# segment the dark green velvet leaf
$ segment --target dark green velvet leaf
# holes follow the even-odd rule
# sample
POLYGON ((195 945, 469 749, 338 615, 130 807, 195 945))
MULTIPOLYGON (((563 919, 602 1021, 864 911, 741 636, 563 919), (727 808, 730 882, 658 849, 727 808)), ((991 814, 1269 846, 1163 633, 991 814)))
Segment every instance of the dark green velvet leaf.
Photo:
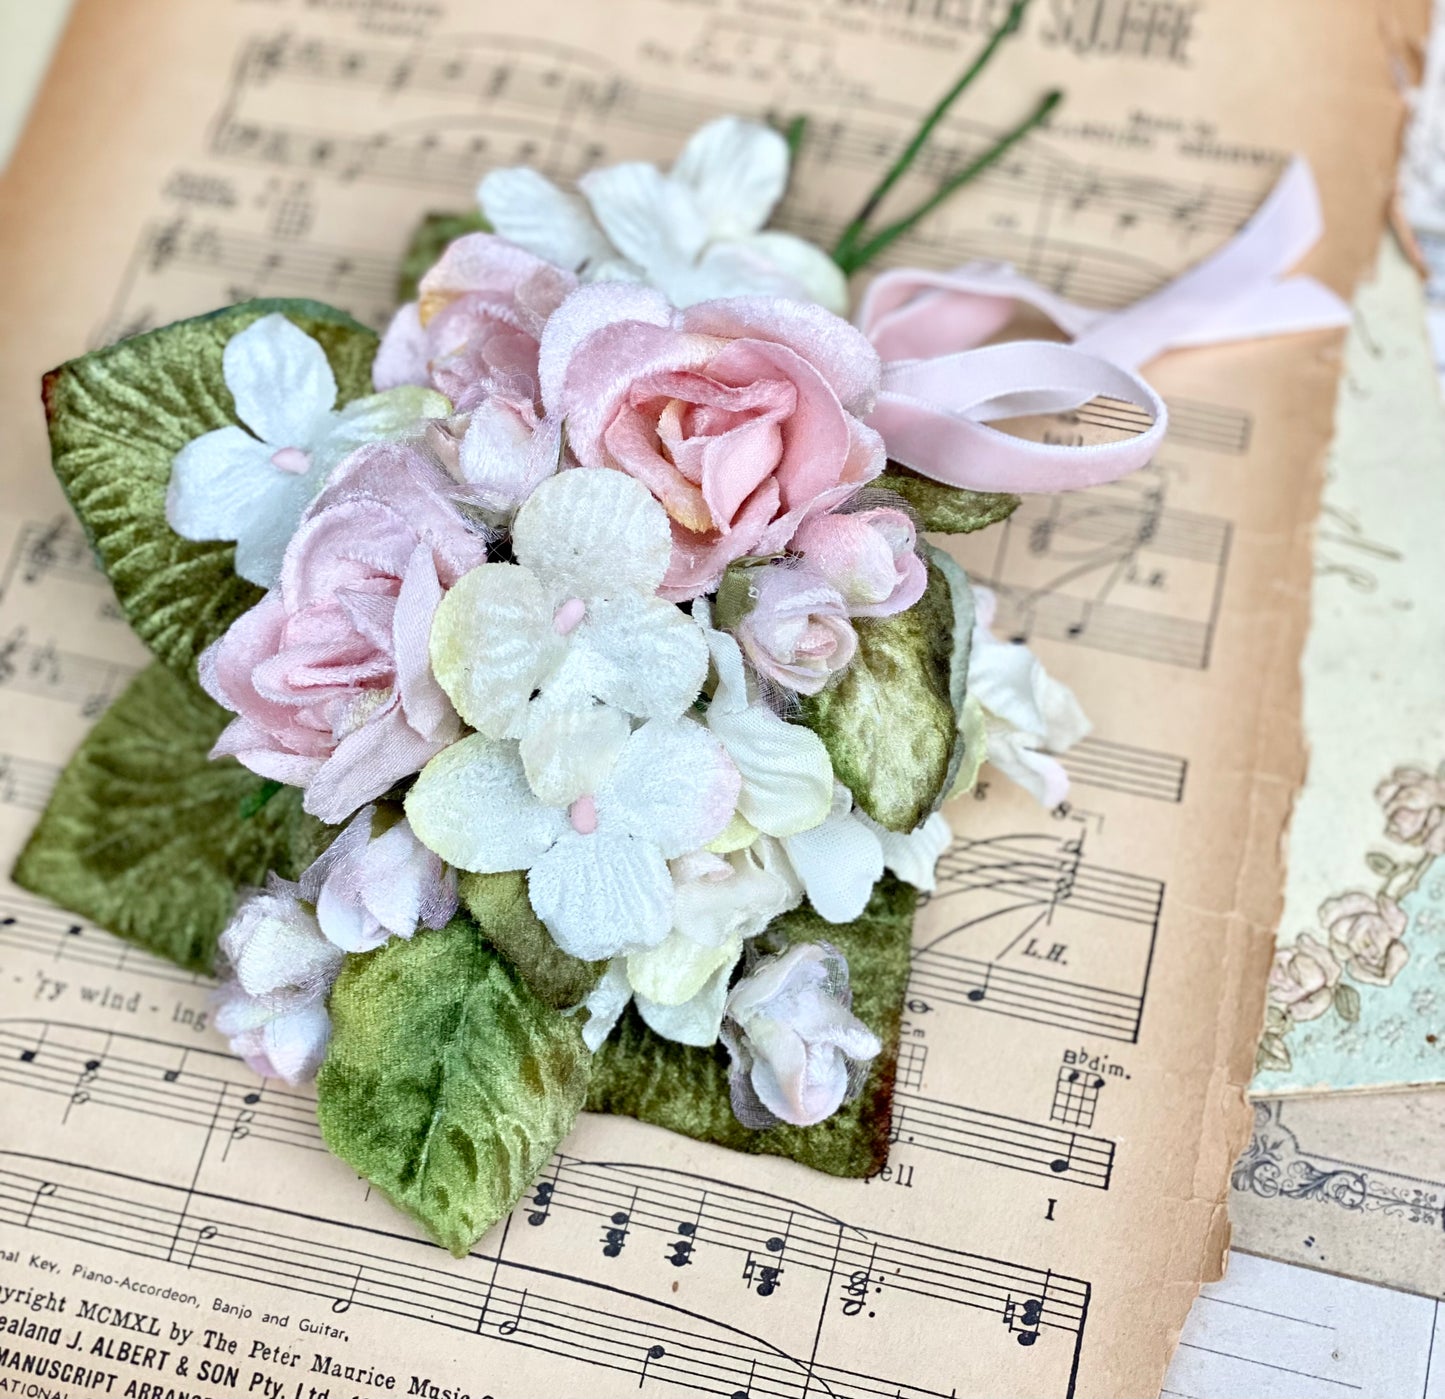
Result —
POLYGON ((917 891, 889 875, 878 884, 864 914, 850 925, 829 924, 806 906, 775 920, 768 933, 785 943, 828 940, 843 951, 849 962, 854 1012, 879 1036, 884 1048, 875 1061, 861 1095, 825 1122, 806 1128, 784 1125, 761 1131, 741 1126, 730 1107, 727 1051, 720 1045, 709 1048, 686 1047, 653 1034, 631 1007, 596 1057, 587 1110, 627 1115, 696 1138, 748 1153, 780 1155, 834 1175, 854 1177, 873 1175, 886 1163, 900 1035, 901 1011, 909 969, 911 934, 917 891))
POLYGON ((940 533, 970 533, 1006 519, 1021 503, 1020 497, 1012 494, 976 492, 936 482, 896 463, 890 462, 885 471, 873 484, 893 491, 905 500, 919 520, 923 529, 940 533))
POLYGON ((334 1033, 318 1079, 318 1116, 328 1147, 419 1221, 437 1242, 460 1257, 508 1211, 543 1168, 584 1104, 592 1058, 581 1039, 579 1017, 566 1017, 543 1004, 483 938, 472 919, 462 915, 439 931, 420 931, 410 940, 394 939, 374 953, 348 958, 329 999, 334 1033))
POLYGON ((882 825, 896 831, 910 832, 933 811, 945 792, 958 738, 957 717, 952 701, 954 611, 948 579, 936 563, 928 561, 928 587, 916 606, 890 617, 856 619, 858 646, 853 661, 827 689, 802 700, 802 720, 818 733, 828 750, 838 779, 850 788, 859 807, 882 825))
POLYGON ((235 575, 232 543, 187 541, 172 531, 164 516, 173 458, 188 442, 210 431, 237 423, 232 398, 222 376, 222 356, 226 341, 262 316, 279 311, 321 343, 332 366, 342 404, 372 392, 370 372, 378 341, 374 333, 340 312, 313 301, 259 299, 128 339, 65 364, 44 377, 44 400, 49 422, 54 469, 108 575, 132 627, 159 658, 177 670, 191 675, 200 652, 261 597, 261 590, 235 575))
POLYGON ((490 225, 478 210, 461 213, 433 212, 425 215, 415 231, 401 263, 397 291, 398 301, 407 302, 417 299, 420 278, 438 261, 449 244, 459 238, 470 233, 490 231, 490 225))
POLYGON ((459 880, 459 896, 491 944, 504 955, 538 997, 553 1008, 564 1009, 578 1005, 593 989, 606 966, 605 962, 586 962, 562 951, 535 914, 529 900, 526 877, 521 871, 496 874, 461 873, 459 880))
POLYGON ((207 755, 229 716, 192 682, 153 662, 105 712, 66 768, 15 869, 15 882, 182 966, 204 972, 213 970, 216 939, 233 912, 238 886, 262 884, 269 869, 293 879, 324 848, 335 831, 301 812, 301 791, 285 787, 247 817, 263 781, 231 758, 211 762, 207 755))

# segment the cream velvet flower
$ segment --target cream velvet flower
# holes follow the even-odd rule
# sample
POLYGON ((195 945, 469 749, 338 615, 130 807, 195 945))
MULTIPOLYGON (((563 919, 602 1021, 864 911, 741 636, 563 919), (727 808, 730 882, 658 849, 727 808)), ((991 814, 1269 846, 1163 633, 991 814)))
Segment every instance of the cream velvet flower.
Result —
POLYGON ((235 571, 244 578, 268 589, 278 581, 283 556, 305 510, 340 461, 361 445, 421 434, 427 420, 446 416, 452 408, 445 397, 425 387, 401 387, 358 399, 336 412, 337 384, 322 346, 281 314, 273 312, 229 339, 223 353, 223 376, 245 429, 235 426, 218 429, 192 441, 175 457, 166 505, 168 523, 188 540, 236 540, 235 571))
POLYGON ((707 670, 707 644, 686 613, 655 595, 669 559, 670 534, 665 513, 641 484, 615 471, 572 469, 541 483, 518 513, 511 540, 516 564, 485 564, 464 576, 439 606, 429 645, 435 674, 468 725, 490 738, 519 738, 526 774, 541 798, 566 803, 582 792, 577 764, 588 752, 579 734, 586 729, 604 748, 625 738, 626 726, 596 711, 597 703, 639 718, 678 719, 700 693, 707 670))
POLYGON ((667 862, 701 848, 727 825, 736 807, 740 782, 737 771, 717 741, 695 720, 651 720, 629 734, 625 717, 604 709, 589 715, 565 761, 576 780, 562 797, 539 795, 530 784, 516 743, 475 734, 451 746, 428 764, 406 799, 407 815, 419 839, 458 868, 484 873, 528 870, 531 906, 563 950, 590 961, 662 942, 674 926, 675 888, 667 862))
POLYGON ((525 249, 588 280, 640 280, 658 288, 679 308, 717 297, 757 294, 815 301, 840 315, 847 310, 846 278, 831 257, 815 245, 788 233, 764 229, 789 180, 789 153, 783 137, 766 125, 727 116, 705 125, 691 137, 669 174, 640 161, 589 171, 579 182, 581 197, 564 192, 529 167, 489 172, 478 188, 478 201, 495 231, 525 249))
MULTIPOLYGON (((1069 787, 1067 774, 1053 755, 1064 752, 1090 732, 1091 726, 1071 690, 1046 672, 1040 660, 1026 646, 998 639, 991 630, 997 599, 989 589, 974 586, 975 618, 967 680, 974 737, 983 736, 987 761, 1051 810, 1066 798, 1069 787)), ((976 763, 961 775, 950 796, 971 787, 978 771, 976 763)), ((966 747, 981 757, 983 746, 975 741, 966 747)))

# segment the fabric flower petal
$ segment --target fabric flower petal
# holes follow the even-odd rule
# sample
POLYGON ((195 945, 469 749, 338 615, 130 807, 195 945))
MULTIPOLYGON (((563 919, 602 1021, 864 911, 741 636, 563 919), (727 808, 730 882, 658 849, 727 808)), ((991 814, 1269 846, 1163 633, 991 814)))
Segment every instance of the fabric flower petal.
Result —
POLYGON ((590 1051, 596 1053, 616 1025, 632 996, 632 991, 627 975, 625 959, 617 958, 610 962, 604 974, 582 1004, 589 1015, 581 1031, 583 1039, 590 1051))
POLYGON ((477 189, 479 206, 496 233, 556 266, 575 271, 590 263, 602 263, 612 258, 613 250, 580 197, 565 192, 529 166, 493 170, 484 177, 477 189))
POLYGON ((613 766, 631 731, 627 717, 617 710, 601 706, 586 708, 567 708, 548 713, 544 710, 530 720, 518 747, 530 787, 540 801, 555 806, 568 806, 581 796, 594 794, 613 766))
POLYGON ((741 779, 720 743, 700 724, 688 718, 677 721, 650 720, 631 735, 609 777, 597 794, 597 814, 652 842, 666 859, 699 849, 726 827, 736 807, 741 779))
POLYGON ((737 810, 760 831, 776 837, 792 836, 820 824, 829 814, 833 793, 833 768, 826 748, 819 736, 804 726, 787 722, 759 701, 738 713, 708 713, 708 724, 743 776, 737 810))
POLYGON ((656 846, 623 831, 599 829, 585 835, 569 829, 530 867, 529 890, 532 907, 563 951, 588 961, 609 958, 628 946, 650 946, 662 941, 671 929, 673 906, 673 882, 665 861, 656 846))
POLYGON ((693 997, 679 1004, 671 1005, 654 1002, 639 994, 635 997, 638 1011, 649 1028, 666 1039, 693 1046, 706 1047, 715 1044, 719 1036, 732 970, 737 960, 736 955, 719 966, 693 997))
POLYGON ((426 765, 406 799, 407 818, 419 840, 453 866, 481 873, 507 872, 531 867, 567 829, 564 812, 541 804, 531 791, 515 748, 476 733, 446 748, 426 765))
POLYGON ((628 979, 637 995, 657 1005, 676 1006, 690 1000, 719 969, 725 966, 730 970, 741 953, 741 941, 726 942, 719 946, 706 946, 694 941, 681 932, 675 931, 655 947, 630 953, 626 958, 628 979))
POLYGON ((686 269, 705 246, 709 233, 707 221, 691 189, 667 178, 654 166, 641 162, 629 162, 590 171, 578 182, 595 218, 615 248, 660 285, 667 272, 686 269))
POLYGON ((818 246, 794 235, 779 230, 765 230, 740 239, 730 247, 738 253, 752 255, 793 284, 807 301, 816 302, 835 315, 846 316, 849 305, 847 278, 833 258, 818 246))
POLYGON ((878 837, 850 812, 851 799, 841 787, 832 813, 824 823, 786 839, 782 844, 817 914, 832 923, 850 922, 861 915, 884 868, 883 849, 878 837))
POLYGON ((533 572, 517 565, 485 564, 464 575, 438 605, 430 636, 430 654, 435 676, 464 720, 480 732, 498 738, 508 734, 522 713, 539 680, 554 663, 563 643, 553 628, 553 603, 533 572))
POLYGON ((665 574, 671 550, 671 536, 666 513, 643 484, 619 472, 601 470, 566 471, 541 483, 518 513, 514 526, 513 549, 518 562, 534 571, 544 584, 566 597, 611 597, 624 592, 655 593, 665 574))
POLYGON ((223 374, 241 421, 274 450, 286 447, 309 448, 336 402, 337 384, 322 346, 280 313, 271 313, 229 339, 223 353, 223 374))
POLYGON ((358 447, 373 442, 395 440, 418 432, 426 420, 445 418, 451 411, 451 404, 443 395, 429 388, 405 385, 354 400, 334 415, 316 449, 326 470, 358 447))
POLYGON ((591 696, 641 718, 678 718, 691 706, 703 687, 707 669, 707 645, 687 616, 675 606, 657 599, 625 594, 593 605, 566 658, 548 682, 548 693, 591 696))
POLYGON ((877 836, 882 848, 885 867, 906 882, 925 892, 932 892, 935 887, 935 871, 938 860, 951 844, 953 832, 941 813, 935 812, 912 832, 902 833, 889 830, 873 821, 862 812, 855 812, 855 817, 877 836))
POLYGON ((784 192, 790 159, 786 140, 770 126, 728 115, 708 123, 691 136, 671 170, 671 179, 688 186, 706 223, 709 238, 736 240, 761 230, 784 192))

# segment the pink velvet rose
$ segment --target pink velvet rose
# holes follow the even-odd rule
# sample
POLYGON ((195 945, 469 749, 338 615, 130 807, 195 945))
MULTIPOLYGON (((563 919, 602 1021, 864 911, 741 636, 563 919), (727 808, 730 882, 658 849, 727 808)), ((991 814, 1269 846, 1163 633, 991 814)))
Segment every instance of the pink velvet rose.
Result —
POLYGON ((755 600, 750 611, 743 616, 734 629, 739 645, 760 674, 797 693, 816 695, 835 674, 851 662, 858 643, 843 596, 806 565, 791 562, 754 568, 749 573, 749 591, 755 600))
POLYGON ((538 397, 538 351, 542 330, 552 312, 577 284, 574 276, 494 235, 478 233, 455 240, 419 283, 418 300, 400 307, 387 329, 373 365, 373 381, 378 391, 407 384, 428 385, 447 395, 458 413, 468 412, 489 395, 500 394, 515 404, 532 404, 538 397))
POLYGON ((579 289, 554 313, 543 332, 540 360, 542 398, 549 417, 565 420, 568 443, 581 466, 621 469, 641 481, 663 505, 672 521, 673 549, 661 595, 679 602, 715 589, 728 563, 744 555, 782 552, 808 517, 836 507, 883 470, 886 455, 880 436, 862 422, 877 393, 880 369, 877 354, 857 329, 815 305, 757 297, 704 302, 678 312, 649 287, 606 282, 579 289))
POLYGON ((791 545, 843 598, 851 616, 883 617, 908 609, 920 600, 927 585, 927 569, 915 551, 916 529, 911 519, 900 510, 884 507, 845 513, 830 513, 813 516, 801 526, 791 545))
POLYGON ((409 444, 378 444, 361 449, 343 464, 310 508, 284 556, 279 584, 203 654, 198 671, 203 688, 237 717, 221 735, 212 756, 232 755, 261 776, 306 789, 304 809, 330 824, 338 823, 421 767, 460 733, 460 721, 431 671, 428 649, 432 618, 446 588, 486 559, 486 546, 447 499, 447 479, 423 453, 409 444))

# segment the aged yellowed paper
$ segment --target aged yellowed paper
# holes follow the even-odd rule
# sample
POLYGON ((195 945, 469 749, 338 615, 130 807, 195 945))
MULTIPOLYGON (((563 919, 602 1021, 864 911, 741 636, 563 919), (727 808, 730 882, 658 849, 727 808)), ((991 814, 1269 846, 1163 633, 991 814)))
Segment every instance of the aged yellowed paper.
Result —
MULTIPOLYGON (((1038 499, 959 554, 1000 596, 1000 628, 1035 644, 1095 718, 1095 734, 1071 754, 1072 805, 1046 814, 994 779, 948 812, 959 837, 919 923, 889 1167, 866 1185, 730 1154, 621 1119, 585 1118, 521 1208, 461 1263, 434 1249, 321 1148, 308 1095, 251 1077, 207 1028, 206 987, 5 885, 0 910, 0 1382, 77 1395, 618 1395, 641 1391, 739 1396, 1140 1395, 1155 1393, 1193 1294, 1223 1263, 1227 1170, 1248 1129, 1244 1097, 1281 886, 1280 837, 1302 770, 1297 665, 1306 619, 1310 540, 1340 358, 1338 337, 1315 336, 1175 354, 1150 371, 1173 409, 1171 439, 1150 472, 1081 498, 1038 499)), ((0 199, 3 418, 8 439, 0 559, 0 851, 17 849, 70 748, 142 661, 49 477, 36 388, 41 371, 95 343, 251 295, 313 294, 378 324, 392 307, 395 262, 421 212, 462 206, 490 166, 528 161, 566 179, 602 159, 667 157, 688 130, 724 110, 812 117, 785 225, 824 239, 838 228, 922 112, 1003 14, 1003 0, 635 0, 515 6, 472 0, 83 0, 0 199)), ((1105 307, 1129 302, 1220 244, 1246 219, 1293 151, 1309 155, 1322 185, 1330 234, 1309 269, 1346 292, 1370 259, 1387 202, 1398 120, 1381 13, 1309 0, 1049 0, 943 133, 918 178, 937 178, 1056 85, 1068 95, 1055 120, 898 249, 900 259, 936 265, 1003 257, 1067 295, 1105 307)), ((1117 420, 1106 403, 1051 431, 1108 432, 1117 420)))

